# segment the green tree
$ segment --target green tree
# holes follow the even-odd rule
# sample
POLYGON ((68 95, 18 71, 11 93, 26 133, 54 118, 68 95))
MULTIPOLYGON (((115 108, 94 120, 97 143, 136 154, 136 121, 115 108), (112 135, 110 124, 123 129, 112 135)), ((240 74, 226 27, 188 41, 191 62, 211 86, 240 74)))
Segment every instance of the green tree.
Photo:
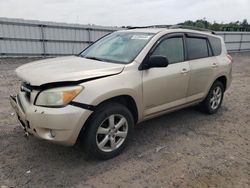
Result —
POLYGON ((250 30, 250 26, 248 23, 247 19, 244 19, 242 22, 238 21, 226 23, 218 23, 215 21, 212 23, 211 23, 204 18, 203 19, 199 19, 195 21, 189 20, 186 21, 182 23, 179 23, 183 25, 196 27, 203 28, 215 31, 220 31, 224 30, 233 31, 248 31, 250 30))
POLYGON ((245 26, 249 26, 247 19, 244 19, 242 23, 240 24, 244 27, 245 26))

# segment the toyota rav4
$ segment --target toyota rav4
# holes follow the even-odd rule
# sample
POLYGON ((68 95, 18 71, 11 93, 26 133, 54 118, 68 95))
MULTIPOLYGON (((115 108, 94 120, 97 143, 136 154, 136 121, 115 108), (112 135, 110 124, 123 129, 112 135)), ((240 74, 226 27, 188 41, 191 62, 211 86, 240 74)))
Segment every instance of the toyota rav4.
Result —
POLYGON ((192 105, 199 105, 200 109, 209 114, 216 113, 223 101, 223 95, 231 83, 232 75, 232 58, 228 54, 222 38, 211 33, 179 28, 172 29, 160 28, 141 28, 116 31, 100 39, 88 47, 77 56, 54 58, 37 61, 23 65, 16 69, 17 76, 22 80, 21 89, 17 96, 10 96, 10 102, 16 112, 19 121, 26 133, 49 141, 66 145, 74 145, 77 140, 81 140, 87 153, 96 158, 109 159, 119 154, 123 149, 133 133, 134 125, 145 120, 192 105))

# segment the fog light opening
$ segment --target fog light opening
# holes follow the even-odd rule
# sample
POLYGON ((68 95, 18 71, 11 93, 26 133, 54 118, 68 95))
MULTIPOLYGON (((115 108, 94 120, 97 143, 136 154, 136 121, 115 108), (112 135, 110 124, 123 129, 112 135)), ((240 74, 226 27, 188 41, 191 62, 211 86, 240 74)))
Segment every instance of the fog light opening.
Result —
POLYGON ((50 129, 50 135, 53 139, 56 135, 56 132, 54 130, 50 129))

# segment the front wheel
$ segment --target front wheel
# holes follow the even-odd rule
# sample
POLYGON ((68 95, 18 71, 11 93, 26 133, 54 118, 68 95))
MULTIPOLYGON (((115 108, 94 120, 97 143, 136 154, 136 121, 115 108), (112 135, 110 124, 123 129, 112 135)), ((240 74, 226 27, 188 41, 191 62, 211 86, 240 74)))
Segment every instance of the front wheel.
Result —
POLYGON ((210 89, 210 90, 207 96, 201 104, 201 110, 209 114, 213 114, 217 112, 221 105, 223 100, 224 92, 224 88, 222 83, 216 80, 210 89))
POLYGON ((86 129, 84 145, 85 145, 86 151, 89 155, 95 158, 102 159, 109 159, 114 157, 118 155, 124 148, 131 136, 133 131, 134 123, 133 117, 130 111, 124 106, 120 104, 116 103, 108 103, 102 105, 98 107, 92 116, 91 116, 86 129))

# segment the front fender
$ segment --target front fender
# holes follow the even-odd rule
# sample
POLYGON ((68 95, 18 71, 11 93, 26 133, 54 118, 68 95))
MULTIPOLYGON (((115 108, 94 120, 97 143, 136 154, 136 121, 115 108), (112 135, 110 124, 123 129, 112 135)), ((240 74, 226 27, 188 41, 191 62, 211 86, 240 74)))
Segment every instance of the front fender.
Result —
POLYGON ((111 99, 115 97, 127 95, 134 99, 138 112, 138 120, 140 121, 142 118, 143 105, 142 104, 142 85, 141 76, 138 72, 134 72, 134 74, 133 71, 130 72, 103 78, 101 79, 95 80, 81 84, 84 88, 84 89, 74 100, 75 102, 84 103, 84 104, 96 106, 105 101, 111 99))

